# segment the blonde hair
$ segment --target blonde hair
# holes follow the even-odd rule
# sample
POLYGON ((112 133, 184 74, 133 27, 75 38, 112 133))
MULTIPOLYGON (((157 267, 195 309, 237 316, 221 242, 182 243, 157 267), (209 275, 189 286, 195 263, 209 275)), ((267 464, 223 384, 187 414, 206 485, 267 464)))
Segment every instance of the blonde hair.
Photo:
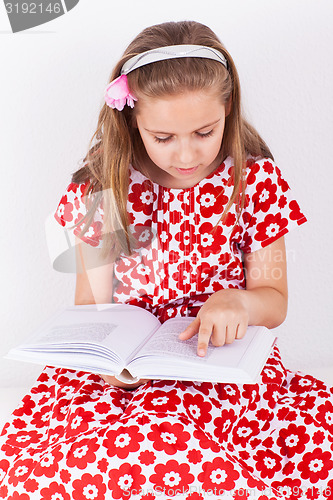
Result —
MULTIPOLYGON (((219 62, 210 59, 194 58, 173 59, 155 62, 139 68, 128 74, 128 85, 134 96, 157 97, 176 95, 184 91, 201 90, 209 88, 216 89, 224 104, 230 103, 230 111, 225 121, 225 126, 220 153, 222 162, 228 155, 234 158, 233 182, 234 186, 232 195, 221 217, 222 219, 236 200, 239 215, 244 204, 244 171, 247 157, 273 157, 268 147, 258 133, 242 116, 240 83, 235 65, 230 55, 215 34, 209 27, 194 21, 168 22, 146 28, 131 42, 110 76, 110 82, 118 77, 123 64, 130 58, 147 50, 170 45, 191 44, 202 45, 215 48, 227 58, 228 70, 219 62)), ((72 182, 79 183, 89 180, 88 194, 102 191, 104 204, 104 229, 103 248, 106 256, 112 249, 116 257, 121 250, 128 254, 131 250, 131 239, 127 209, 129 166, 131 164, 148 176, 145 170, 145 150, 138 130, 134 125, 135 110, 125 106, 122 112, 109 108, 105 103, 100 112, 97 129, 90 142, 88 153, 84 159, 84 166, 73 174, 72 182)), ((82 232, 89 227, 100 199, 98 195, 90 205, 82 232)))

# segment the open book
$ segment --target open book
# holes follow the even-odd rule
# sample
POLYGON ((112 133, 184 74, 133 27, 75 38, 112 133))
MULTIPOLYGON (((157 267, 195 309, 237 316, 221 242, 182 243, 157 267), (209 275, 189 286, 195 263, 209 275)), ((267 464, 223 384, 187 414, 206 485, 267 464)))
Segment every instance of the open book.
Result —
POLYGON ((115 375, 120 381, 131 384, 142 378, 151 379, 170 379, 234 383, 255 383, 258 378, 275 342, 276 338, 271 331, 264 327, 250 326, 243 339, 236 339, 232 344, 216 347, 210 344, 205 357, 198 357, 197 352, 198 335, 188 340, 179 340, 178 336, 194 318, 190 317, 172 318, 161 324, 155 316, 143 308, 124 304, 106 304, 104 305, 76 305, 62 311, 43 324, 25 343, 8 351, 7 358, 108 375, 115 375))

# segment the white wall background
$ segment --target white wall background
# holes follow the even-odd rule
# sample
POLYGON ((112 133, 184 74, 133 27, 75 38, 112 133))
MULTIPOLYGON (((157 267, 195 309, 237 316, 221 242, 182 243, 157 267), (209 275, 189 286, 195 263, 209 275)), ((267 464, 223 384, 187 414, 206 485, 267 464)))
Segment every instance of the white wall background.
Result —
MULTIPOLYGON (((127 0, 122 9, 112 0, 80 0, 79 4, 65 16, 27 32, 12 34, 3 4, 0 5, 0 63, 1 211, 2 219, 1 242, 1 334, 0 357, 25 338, 28 333, 59 308, 73 303, 75 276, 58 273, 50 265, 44 233, 44 219, 55 209, 72 173, 85 153, 94 130, 108 77, 114 64, 132 38, 146 26, 170 20, 194 19, 209 25, 219 36, 233 56, 240 74, 246 113, 270 146, 286 178, 292 186, 309 222, 287 236, 290 301, 288 319, 277 330, 281 350, 287 366, 314 374, 333 383, 333 319, 331 250, 333 246, 331 197, 333 180, 331 151, 333 128, 333 0, 208 0, 204 2, 192 0, 171 0, 160 5, 153 0, 127 0)), ((40 372, 39 366, 0 359, 0 387, 29 386, 40 372)))

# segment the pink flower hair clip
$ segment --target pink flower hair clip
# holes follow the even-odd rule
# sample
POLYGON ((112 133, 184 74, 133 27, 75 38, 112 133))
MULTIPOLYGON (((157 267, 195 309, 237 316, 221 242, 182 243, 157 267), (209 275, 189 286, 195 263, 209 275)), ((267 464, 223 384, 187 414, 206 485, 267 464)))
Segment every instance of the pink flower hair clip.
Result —
POLYGON ((105 101, 108 106, 114 109, 120 110, 121 112, 126 104, 132 108, 134 107, 134 101, 138 101, 130 92, 128 86, 127 75, 123 74, 117 78, 110 83, 107 87, 105 93, 105 101))

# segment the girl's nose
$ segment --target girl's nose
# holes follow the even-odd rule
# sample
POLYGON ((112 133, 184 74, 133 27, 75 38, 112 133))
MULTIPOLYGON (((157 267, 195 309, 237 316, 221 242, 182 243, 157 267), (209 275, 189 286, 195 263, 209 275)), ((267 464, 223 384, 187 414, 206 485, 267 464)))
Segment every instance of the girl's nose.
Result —
POLYGON ((195 156, 193 146, 189 140, 185 140, 179 142, 177 154, 178 156, 178 162, 185 167, 191 167, 196 166, 192 164, 195 156))

